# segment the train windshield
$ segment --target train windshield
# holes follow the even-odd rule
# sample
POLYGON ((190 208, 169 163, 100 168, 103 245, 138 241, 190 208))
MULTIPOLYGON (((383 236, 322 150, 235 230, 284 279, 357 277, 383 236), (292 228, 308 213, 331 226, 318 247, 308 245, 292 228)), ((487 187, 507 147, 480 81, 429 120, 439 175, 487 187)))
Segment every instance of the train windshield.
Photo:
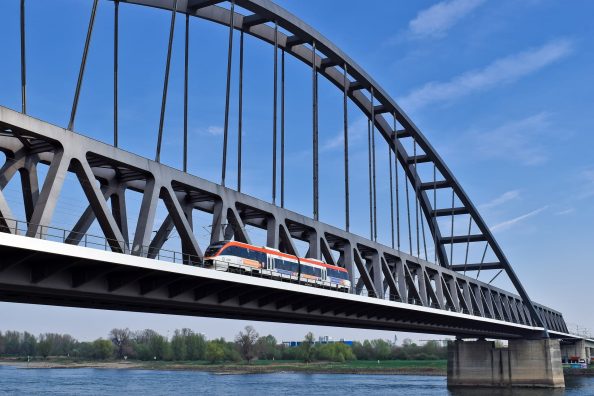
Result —
POLYGON ((203 257, 210 257, 216 254, 226 243, 227 242, 218 242, 211 244, 206 250, 203 257))

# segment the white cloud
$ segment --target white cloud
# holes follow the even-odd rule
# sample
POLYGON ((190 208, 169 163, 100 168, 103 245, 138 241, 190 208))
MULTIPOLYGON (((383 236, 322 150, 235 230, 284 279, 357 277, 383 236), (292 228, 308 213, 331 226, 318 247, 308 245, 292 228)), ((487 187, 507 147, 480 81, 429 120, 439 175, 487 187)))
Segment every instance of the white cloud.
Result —
POLYGON ((530 212, 514 218, 497 224, 489 228, 492 231, 502 231, 508 229, 517 224, 542 212, 548 208, 548 205, 535 210, 530 212))
POLYGON ((543 164, 548 160, 549 155, 542 142, 544 136, 548 136, 548 133, 552 127, 549 114, 542 112, 522 119, 509 121, 492 130, 480 133, 474 133, 473 138, 478 152, 483 158, 494 159, 500 159, 531 166, 543 164))
POLYGON ((206 128, 206 132, 211 135, 216 136, 222 135, 224 131, 224 130, 222 127, 218 126, 209 126, 206 128))
POLYGON ((440 2, 430 7, 419 12, 415 18, 409 22, 409 31, 412 36, 420 38, 427 37, 439 37, 444 35, 446 31, 455 25, 459 21, 479 6, 484 3, 484 0, 450 0, 440 2))
POLYGON ((538 48, 532 49, 503 58, 498 59, 482 69, 469 71, 457 76, 446 82, 430 82, 399 99, 402 106, 408 110, 419 108, 432 103, 446 102, 480 91, 497 86, 504 83, 508 83, 535 72, 571 54, 573 50, 573 44, 567 40, 557 40, 548 43, 538 48))
POLYGON ((508 191, 488 202, 479 206, 483 209, 488 209, 496 207, 513 200, 518 198, 520 194, 519 190, 511 190, 513 191, 508 191))
POLYGON ((584 169, 579 172, 578 180, 580 184, 581 193, 576 196, 577 199, 588 199, 594 196, 594 168, 590 168, 588 169, 584 169))
POLYGON ((482 158, 506 160, 525 165, 532 166, 543 164, 549 159, 549 154, 543 143, 543 136, 548 136, 547 131, 551 131, 550 113, 542 112, 522 119, 509 121, 491 130, 483 132, 476 132, 472 133, 472 139, 476 147, 477 152, 482 158))
MULTIPOLYGON (((359 141, 363 138, 367 136, 367 128, 368 119, 362 116, 358 118, 350 124, 348 128, 349 140, 349 146, 351 146, 351 143, 355 143, 359 141)), ((324 142, 321 147, 321 151, 331 151, 337 149, 342 149, 344 144, 344 131, 340 131, 333 137, 324 142)))
POLYGON ((560 215, 558 216, 567 215, 575 212, 575 208, 567 208, 569 209, 562 210, 555 213, 555 215, 560 215))

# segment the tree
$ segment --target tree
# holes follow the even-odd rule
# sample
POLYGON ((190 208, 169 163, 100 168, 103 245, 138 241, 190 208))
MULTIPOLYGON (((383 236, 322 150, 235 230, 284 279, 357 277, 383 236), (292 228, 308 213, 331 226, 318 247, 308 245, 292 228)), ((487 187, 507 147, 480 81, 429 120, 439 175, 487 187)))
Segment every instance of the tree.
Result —
POLYGON ((186 344, 187 358, 190 360, 204 360, 206 355, 206 340, 204 335, 195 333, 188 329, 182 329, 182 333, 186 334, 185 342, 186 344))
POLYGON ((262 359, 266 359, 270 360, 279 357, 280 353, 277 347, 277 341, 275 337, 271 335, 266 335, 268 336, 260 337, 256 342, 256 349, 258 357, 262 359))
POLYGON ((222 361, 224 359, 225 353, 224 349, 223 348, 219 343, 211 341, 207 343, 206 348, 206 358, 209 362, 214 363, 218 361, 222 361))
POLYGON ((19 332, 13 331, 6 331, 4 335, 5 353, 9 355, 17 355, 21 354, 21 336, 19 332))
POLYGON ((139 359, 144 360, 161 360, 170 358, 169 344, 166 338, 155 331, 150 329, 136 332, 134 335, 135 343, 135 351, 139 359))
POLYGON ((355 356, 351 348, 347 345, 341 342, 336 342, 334 343, 326 344, 319 347, 318 354, 318 358, 326 361, 343 362, 349 360, 355 360, 355 356))
POLYGON ((171 340, 171 349, 174 360, 185 360, 187 357, 187 349, 186 340, 187 336, 183 334, 180 330, 175 330, 174 334, 171 340))
POLYGON ((43 358, 47 358, 49 356, 52 349, 52 342, 50 338, 45 335, 40 335, 39 340, 37 347, 38 352, 43 358))
POLYGON ((389 360, 391 353, 391 345, 386 341, 381 339, 377 339, 370 342, 373 349, 373 360, 389 360))
POLYGON ((239 352, 242 358, 250 363, 255 356, 255 344, 259 336, 255 329, 251 326, 245 326, 245 332, 240 331, 236 337, 234 342, 238 345, 239 352))
POLYGON ((0 355, 4 354, 5 352, 5 344, 4 335, 3 337, 2 332, 0 332, 0 355))
POLYGON ((76 346, 72 351, 72 356, 78 358, 88 359, 93 358, 93 343, 91 342, 81 342, 76 345, 76 346))
POLYGON ((307 363, 313 361, 314 355, 314 348, 315 340, 314 336, 312 332, 308 332, 302 342, 299 346, 301 358, 307 363))
POLYGON ((23 334, 21 346, 21 354, 25 356, 35 356, 36 353, 37 341, 35 336, 27 332, 24 332, 23 334))
POLYGON ((114 347, 111 341, 100 338, 93 342, 92 347, 93 353, 93 357, 96 359, 104 360, 109 358, 113 356, 114 347))
POLYGON ((109 337, 114 345, 115 346, 116 354, 117 358, 122 359, 126 356, 130 355, 132 351, 131 343, 132 333, 128 328, 122 329, 113 328, 110 333, 109 337))

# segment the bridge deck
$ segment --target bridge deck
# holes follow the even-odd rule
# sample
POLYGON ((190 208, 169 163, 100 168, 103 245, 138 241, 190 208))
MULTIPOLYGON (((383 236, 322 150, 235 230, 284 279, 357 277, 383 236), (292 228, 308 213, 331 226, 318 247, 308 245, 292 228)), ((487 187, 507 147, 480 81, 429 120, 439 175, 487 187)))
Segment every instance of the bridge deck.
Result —
POLYGON ((0 270, 0 300, 4 301, 169 314, 257 320, 331 326, 407 331, 463 336, 504 338, 535 337, 542 335, 543 328, 528 326, 465 314, 294 284, 179 264, 4 233, 0 233, 0 254, 3 258, 0 270))

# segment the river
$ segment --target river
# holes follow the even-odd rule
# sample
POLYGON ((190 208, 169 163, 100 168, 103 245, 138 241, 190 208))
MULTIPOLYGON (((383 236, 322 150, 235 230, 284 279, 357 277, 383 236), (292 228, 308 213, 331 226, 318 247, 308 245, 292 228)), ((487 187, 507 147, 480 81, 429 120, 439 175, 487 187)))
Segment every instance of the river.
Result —
POLYGON ((280 395, 355 395, 359 396, 400 395, 412 396, 429 395, 473 396, 508 395, 556 395, 579 396, 594 395, 594 377, 573 377, 566 379, 566 388, 562 390, 525 389, 511 390, 480 389, 458 390, 448 390, 446 386, 446 378, 441 376, 391 375, 310 374, 292 373, 219 375, 211 373, 192 371, 174 371, 95 369, 31 369, 6 366, 0 366, 0 395, 45 395, 60 396, 83 395, 123 395, 130 396, 177 395, 251 395, 267 396, 280 395))

